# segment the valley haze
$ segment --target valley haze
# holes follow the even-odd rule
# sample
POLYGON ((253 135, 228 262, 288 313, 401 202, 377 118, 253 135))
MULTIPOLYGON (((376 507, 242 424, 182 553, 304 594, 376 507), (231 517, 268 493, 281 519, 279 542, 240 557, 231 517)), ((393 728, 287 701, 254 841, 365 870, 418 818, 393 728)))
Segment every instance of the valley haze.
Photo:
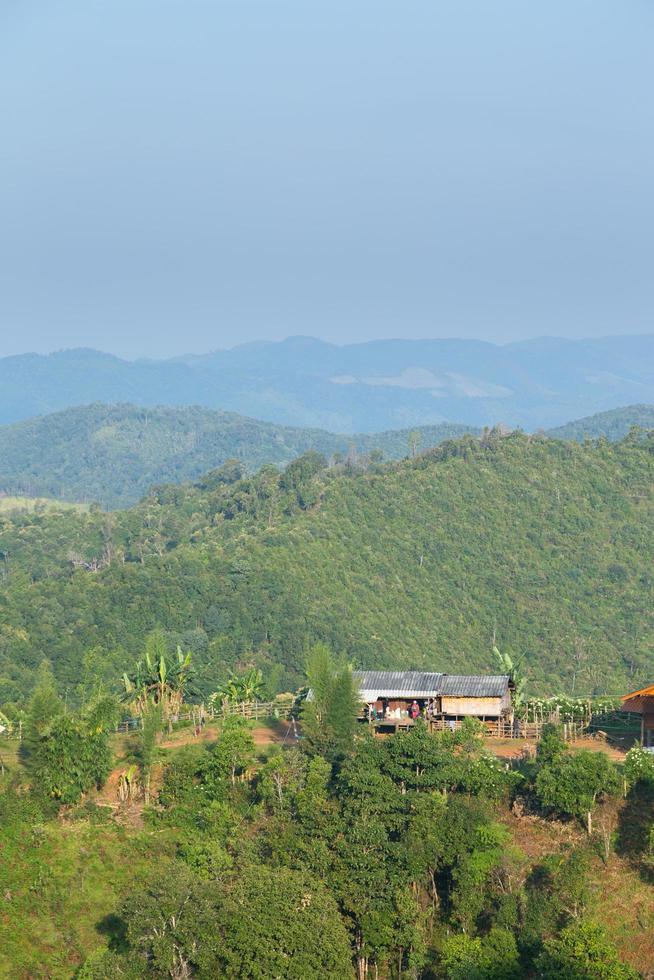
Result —
POLYGON ((129 361, 110 354, 83 348, 40 354, 24 354, 0 359, 0 425, 92 402, 202 407, 225 410, 285 426, 316 427, 339 433, 372 432, 449 422, 478 427, 502 423, 531 430, 562 425, 574 419, 626 405, 654 402, 654 334, 576 339, 546 337, 500 345, 480 340, 380 340, 340 346, 300 335, 278 342, 264 341, 199 355, 192 354, 164 360, 144 359, 129 361))

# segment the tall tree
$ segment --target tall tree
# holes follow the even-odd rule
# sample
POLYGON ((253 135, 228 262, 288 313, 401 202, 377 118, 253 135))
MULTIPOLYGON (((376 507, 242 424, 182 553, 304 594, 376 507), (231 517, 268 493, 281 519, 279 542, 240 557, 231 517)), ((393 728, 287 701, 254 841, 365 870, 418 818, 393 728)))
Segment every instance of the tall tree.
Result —
POLYGON ((323 755, 334 762, 348 752, 351 746, 360 704, 358 689, 350 666, 344 661, 336 658, 325 644, 316 644, 309 653, 307 660, 307 678, 310 690, 302 709, 302 724, 306 742, 311 750, 323 755))
POLYGON ((35 686, 27 708, 23 737, 20 750, 21 756, 28 771, 32 770, 33 762, 42 737, 48 730, 53 720, 64 713, 64 705, 57 693, 51 666, 49 662, 43 661, 39 667, 35 686))

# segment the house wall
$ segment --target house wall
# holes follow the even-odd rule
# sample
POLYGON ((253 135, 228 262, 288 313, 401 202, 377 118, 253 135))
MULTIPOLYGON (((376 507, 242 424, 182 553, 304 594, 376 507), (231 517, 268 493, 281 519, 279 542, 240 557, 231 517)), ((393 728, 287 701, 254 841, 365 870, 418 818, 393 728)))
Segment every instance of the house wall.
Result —
POLYGON ((442 697, 442 713, 446 715, 486 717, 499 717, 503 712, 510 710, 510 693, 503 698, 463 697, 442 697))
POLYGON ((654 746, 654 713, 644 713, 642 717, 642 744, 647 747, 654 746))

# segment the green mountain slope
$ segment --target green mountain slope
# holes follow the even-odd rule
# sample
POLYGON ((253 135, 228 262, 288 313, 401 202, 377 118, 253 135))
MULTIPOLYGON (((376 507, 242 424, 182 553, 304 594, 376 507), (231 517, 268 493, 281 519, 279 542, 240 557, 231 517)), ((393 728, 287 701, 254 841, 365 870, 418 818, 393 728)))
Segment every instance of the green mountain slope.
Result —
POLYGON ((654 405, 648 404, 638 404, 615 409, 572 421, 562 426, 548 430, 547 435, 553 438, 582 441, 586 438, 605 438, 611 441, 617 441, 625 437, 633 426, 637 426, 646 430, 654 429, 654 405))
MULTIPOLYGON (((189 481, 232 458, 240 460, 248 470, 255 470, 265 463, 284 465, 312 447, 328 456, 338 453, 367 453, 378 447, 388 459, 401 458, 409 453, 409 429, 371 435, 341 436, 317 429, 288 428, 229 413, 200 408, 144 408, 131 405, 109 406, 95 403, 0 428, 0 493, 57 497, 73 501, 95 501, 108 508, 128 506, 141 498, 153 484, 189 481)), ((467 426, 445 423, 420 429, 420 446, 424 449, 472 430, 467 426)))
POLYGON ((145 634, 160 623, 174 642, 194 650, 202 688, 209 691, 234 664, 259 663, 275 688, 300 683, 306 646, 321 638, 365 667, 424 667, 453 672, 491 668, 491 638, 516 655, 525 654, 534 691, 617 692, 650 680, 654 671, 654 506, 654 440, 594 446, 514 435, 452 441, 413 460, 356 471, 346 466, 321 469, 319 458, 310 454, 291 464, 283 474, 268 466, 255 477, 234 480, 234 470, 214 471, 197 486, 162 488, 133 509, 113 514, 70 512, 8 515, 0 519, 0 561, 4 567, 0 593, 0 703, 16 699, 29 688, 35 666, 46 655, 73 697, 78 684, 114 679, 141 649, 145 634))

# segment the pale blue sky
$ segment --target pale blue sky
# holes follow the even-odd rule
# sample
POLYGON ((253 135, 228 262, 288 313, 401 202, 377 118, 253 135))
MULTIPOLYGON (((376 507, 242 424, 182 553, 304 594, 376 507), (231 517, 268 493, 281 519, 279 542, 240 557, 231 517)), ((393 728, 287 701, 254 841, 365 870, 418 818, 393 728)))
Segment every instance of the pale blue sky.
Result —
POLYGON ((0 354, 85 344, 125 355, 161 356, 301 333, 341 342, 379 337, 475 336, 498 341, 526 336, 653 332, 654 5, 646 0, 474 0, 259 0, 0 0, 0 354))

